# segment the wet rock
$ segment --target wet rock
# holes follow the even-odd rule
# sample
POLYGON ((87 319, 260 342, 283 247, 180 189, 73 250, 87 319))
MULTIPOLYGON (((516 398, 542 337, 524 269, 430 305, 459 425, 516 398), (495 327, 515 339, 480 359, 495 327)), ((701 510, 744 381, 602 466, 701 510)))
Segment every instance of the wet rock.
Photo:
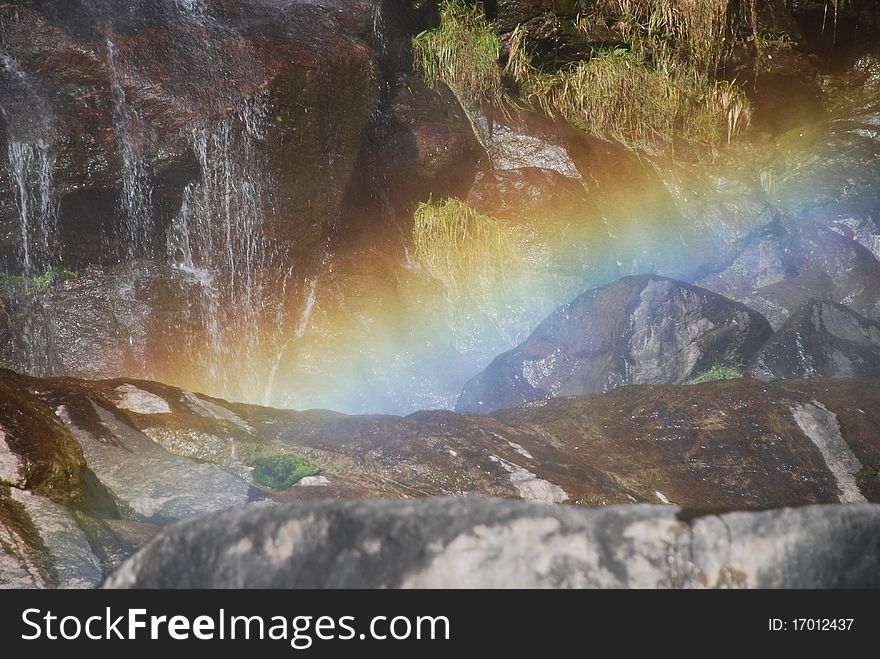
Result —
POLYGON ((760 350, 747 370, 748 375, 765 380, 822 377, 867 378, 880 377, 880 324, 873 322, 841 305, 825 300, 811 300, 804 304, 800 311, 791 317, 760 350))
MULTIPOLYGON (((132 424, 128 415, 170 417, 169 404, 159 405, 161 397, 131 383, 111 382, 100 392, 65 381, 39 381, 3 371, 0 398, 0 425, 3 435, 0 457, 0 534, 2 541, 0 584, 33 587, 93 587, 113 567, 154 534, 160 524, 262 498, 248 482, 212 464, 171 454, 132 424), (152 531, 144 536, 142 528, 152 524, 152 531)), ((211 441, 222 434, 225 422, 217 422, 211 441)), ((200 428, 197 420, 186 431, 192 435, 200 428)))
POLYGON ((2 452, 5 469, 4 484, 16 487, 25 487, 30 491, 62 504, 76 504, 81 501, 85 463, 81 448, 54 413, 52 407, 34 395, 28 388, 29 379, 22 379, 10 371, 3 370, 0 379, 0 428, 3 434, 2 452))
POLYGON ((138 373, 151 343, 146 335, 152 314, 163 315, 149 294, 151 283, 160 275, 150 268, 117 266, 113 268, 88 268, 80 272, 54 270, 39 278, 12 277, 0 278, 0 303, 5 311, 5 322, 0 330, 0 355, 7 366, 36 375, 76 375, 84 377, 110 377, 120 372, 138 373))
POLYGON ((880 261, 880 189, 874 189, 854 199, 850 199, 835 205, 829 209, 823 209, 818 213, 824 225, 843 236, 850 238, 871 253, 876 260, 880 261))
POLYGON ((490 18, 494 20, 496 29, 501 33, 509 32, 513 30, 519 25, 548 14, 554 15, 558 13, 574 17, 577 13, 577 2, 562 0, 548 2, 544 0, 500 0, 487 10, 490 18))
POLYGON ((526 167, 537 167, 547 170, 554 170, 566 177, 577 180, 582 177, 575 159, 576 155, 570 143, 572 136, 572 129, 556 125, 548 125, 536 117, 522 117, 523 121, 513 121, 497 113, 476 114, 474 125, 486 150, 492 168, 496 170, 520 169, 526 167))
POLYGON ((545 401, 487 415, 462 415, 446 411, 422 412, 409 416, 350 416, 324 411, 294 412, 232 403, 157 383, 133 380, 88 381, 26 378, 3 370, 0 425, 6 434, 0 500, 0 584, 33 587, 92 584, 117 566, 170 522, 260 500, 288 501, 486 495, 536 502, 596 506, 637 502, 669 503, 708 511, 854 501, 880 501, 880 382, 865 380, 815 380, 766 383, 746 378, 689 386, 622 386, 608 393, 545 401), (257 460, 289 455, 310 462, 318 471, 285 490, 258 489, 251 476, 257 460), (165 403, 132 411, 119 406, 120 390, 165 403))
POLYGON ((769 235, 758 237, 748 242, 739 255, 722 271, 701 279, 698 285, 744 303, 762 313, 774 328, 783 323, 788 315, 787 309, 777 313, 772 305, 756 302, 754 294, 760 289, 796 275, 797 271, 794 247, 789 236, 783 232, 781 235, 769 235))
POLYGON ((811 52, 805 37, 784 0, 772 0, 754 5, 754 13, 745 17, 743 31, 756 31, 760 38, 743 40, 735 45, 726 65, 728 78, 737 80, 749 96, 753 112, 751 120, 752 128, 775 134, 790 127, 821 118, 823 111, 821 100, 819 71, 822 63, 819 57, 811 52))
POLYGON ((536 167, 525 167, 514 169, 483 171, 478 174, 467 198, 468 204, 483 213, 496 217, 516 216, 534 214, 541 216, 555 212, 569 212, 589 206, 586 190, 580 181, 563 175, 556 170, 536 167))
POLYGON ((791 15, 803 37, 804 46, 808 51, 820 56, 826 61, 838 67, 844 66, 854 58, 871 49, 876 43, 876 33, 880 20, 880 8, 871 0, 854 0, 829 7, 820 0, 798 0, 791 4, 791 15))
POLYGON ((584 510, 484 499, 452 498, 405 502, 338 502, 233 511, 185 523, 161 534, 104 583, 107 588, 541 588, 827 588, 880 586, 880 506, 823 506, 707 516, 684 520, 678 507, 634 506, 584 510))
MULTIPOLYGON (((62 253, 69 260, 81 254, 80 240, 95 218, 88 212, 74 212, 85 198, 93 208, 99 199, 116 230, 125 226, 126 189, 131 191, 132 171, 143 171, 152 190, 144 203, 155 220, 146 239, 152 251, 163 246, 163 229, 179 209, 185 186, 200 176, 193 135, 226 119, 257 136, 257 149, 277 187, 273 203, 265 206, 272 235, 306 246, 320 240, 338 216, 379 96, 378 58, 373 42, 373 5, 358 2, 344 8, 307 2, 269 3, 258 0, 213 3, 198 11, 172 1, 142 3, 123 12, 112 2, 72 2, 67 10, 50 3, 5 4, 0 10, 5 31, 2 93, 4 146, 18 144, 31 154, 32 167, 15 170, 12 160, 0 168, 0 224, 17 233, 17 183, 51 188, 52 203, 61 205, 62 253), (255 98, 263 100, 257 122, 245 117, 243 108, 255 98), (36 161, 45 155, 48 177, 41 181, 36 161)), ((105 232, 116 250, 121 233, 105 232)), ((15 270, 15 255, 5 254, 8 269, 15 270)))
POLYGON ((384 162, 383 166, 392 197, 399 208, 411 210, 414 202, 453 196, 464 196, 474 179, 479 161, 484 155, 484 150, 477 139, 467 115, 450 89, 441 83, 437 90, 430 89, 421 79, 411 76, 402 76, 397 82, 397 89, 391 102, 389 122, 380 156, 384 162))
POLYGON ((829 218, 827 227, 804 216, 769 225, 770 232, 754 236, 747 241, 740 254, 724 270, 699 280, 699 285, 736 300, 762 313, 774 328, 778 328, 810 298, 821 297, 843 304, 872 319, 880 318, 880 262, 849 230, 848 225, 862 227, 862 242, 871 245, 867 221, 842 223, 829 218))
POLYGON ((119 408, 142 414, 158 414, 171 413, 170 407, 164 399, 156 395, 138 388, 130 383, 118 386, 115 390, 118 395, 116 403, 119 408))
POLYGON ((94 555, 86 535, 77 523, 71 512, 64 507, 44 497, 20 490, 12 489, 11 494, 13 500, 22 504, 25 511, 39 531, 41 541, 46 553, 44 568, 52 577, 52 585, 58 588, 92 588, 98 585, 102 579, 103 571, 99 559, 94 555))
POLYGON ((676 281, 654 276, 634 276, 586 293, 556 311, 520 346, 496 358, 485 371, 466 384, 456 408, 460 412, 487 412, 536 400, 602 391, 627 384, 683 383, 716 364, 736 366, 749 360, 771 333, 770 326, 763 317, 742 305, 707 291, 676 281))
POLYGON ((38 532, 24 507, 18 502, 12 499, 10 489, 0 484, 0 588, 6 589, 35 588, 44 588, 51 587, 52 583, 45 569, 46 555, 38 532))
POLYGON ((820 220, 823 213, 833 213, 836 205, 856 198, 875 188, 880 174, 880 143, 876 129, 880 115, 877 104, 878 86, 870 82, 848 87, 842 92, 857 97, 828 113, 825 119, 782 134, 777 139, 775 156, 768 170, 770 194, 773 204, 791 216, 806 216, 820 220))
POLYGON ((164 523, 248 502, 258 496, 246 482, 214 465, 199 462, 169 453, 147 435, 136 430, 99 406, 94 409, 99 421, 113 438, 112 442, 103 441, 87 429, 77 425, 64 408, 58 412, 82 447, 87 465, 118 502, 146 520, 164 523))

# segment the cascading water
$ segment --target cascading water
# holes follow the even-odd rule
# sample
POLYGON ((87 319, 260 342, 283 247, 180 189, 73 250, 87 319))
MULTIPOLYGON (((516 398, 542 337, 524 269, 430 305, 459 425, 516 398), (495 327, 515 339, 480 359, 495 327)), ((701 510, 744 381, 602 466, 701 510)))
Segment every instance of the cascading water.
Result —
POLYGON ((376 49, 381 56, 387 55, 389 51, 389 45, 387 37, 387 30, 382 2, 376 2, 373 8, 373 15, 372 36, 376 49))
POLYGON ((207 9, 203 0, 174 0, 175 5, 183 12, 194 14, 202 14, 206 13, 207 9))
MULTIPOLYGON (((18 270, 25 276, 40 275, 54 265, 57 246, 57 202, 54 192, 54 174, 55 158, 52 147, 52 136, 47 116, 35 116, 27 111, 28 104, 36 95, 26 74, 11 56, 4 54, 0 58, 2 65, 2 83, 17 91, 18 99, 26 101, 21 107, 0 105, 0 109, 7 127, 7 159, 18 216, 19 247, 18 252, 18 270)), ((42 109, 38 99, 34 107, 42 109)))
POLYGON ((108 66, 112 93, 114 129, 122 166, 122 186, 120 198, 120 208, 122 216, 120 238, 126 249, 125 256, 130 259, 144 254, 148 247, 154 234, 152 199, 152 185, 149 171, 142 148, 145 137, 137 126, 137 115, 127 105, 125 92, 112 40, 106 40, 108 66))
POLYGON ((9 167, 14 179, 19 215, 21 272, 26 276, 38 274, 49 269, 53 262, 53 251, 57 229, 57 208, 53 193, 53 173, 54 159, 49 145, 42 140, 27 144, 10 139, 8 146, 8 157, 9 167))
POLYGON ((264 137, 263 126, 267 118, 266 98, 259 95, 244 103, 235 113, 212 128, 202 127, 192 131, 191 146, 198 159, 201 176, 185 189, 181 210, 170 226, 167 244, 167 255, 174 267, 187 278, 194 324, 201 325, 205 337, 197 337, 190 348, 198 355, 218 393, 243 400, 263 400, 265 388, 271 386, 272 359, 285 331, 287 291, 292 269, 282 247, 267 237, 264 231, 263 205, 271 203, 272 184, 259 155, 258 144, 264 137))
MULTIPOLYGON (((6 267, 26 277, 7 280, 7 300, 13 299, 22 319, 13 351, 14 366, 38 375, 75 374, 107 375, 123 374, 172 379, 206 392, 252 402, 267 400, 281 351, 302 321, 287 329, 289 297, 297 309, 301 301, 291 283, 294 261, 289 246, 273 240, 266 232, 265 210, 272 207, 273 185, 262 145, 271 117, 265 92, 230 97, 227 89, 258 89, 264 75, 248 41, 233 26, 218 19, 204 0, 163 0, 146 12, 120 12, 116 2, 85 0, 81 16, 97 34, 92 56, 103 63, 107 94, 96 92, 88 112, 103 111, 111 122, 101 130, 95 147, 103 152, 96 162, 112 188, 113 210, 95 223, 108 264, 103 271, 70 272, 56 281, 64 290, 54 290, 52 268, 64 264, 58 237, 59 202, 55 190, 56 153, 51 123, 56 114, 43 89, 32 83, 13 57, 2 51, 0 108, 5 124, 9 197, 17 204, 18 244, 6 267), (162 140, 180 151, 189 149, 197 166, 183 190, 178 210, 164 218, 158 208, 168 197, 160 186, 162 140), (75 363, 78 347, 90 344, 89 333, 109 331, 121 339, 120 353, 95 359, 96 366, 75 363), (155 20, 173 48, 161 54, 132 40, 132 25, 155 20), (81 321, 60 310, 79 293, 88 298, 81 321), (162 117, 189 117, 196 121, 182 121, 179 135, 170 132, 162 117), (163 95, 173 106, 148 106, 163 95), (95 323, 94 329, 81 326, 82 320, 95 323)), ((9 30, 18 35, 14 15, 9 30)), ((2 39, 15 49, 16 40, 2 39)))

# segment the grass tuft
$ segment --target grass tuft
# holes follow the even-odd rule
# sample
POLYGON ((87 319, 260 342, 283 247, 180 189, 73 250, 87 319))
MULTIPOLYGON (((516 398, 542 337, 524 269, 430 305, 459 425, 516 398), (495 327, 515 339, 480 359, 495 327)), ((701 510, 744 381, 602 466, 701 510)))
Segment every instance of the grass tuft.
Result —
POLYGON ((443 80, 467 107, 489 102, 505 109, 507 99, 540 110, 606 140, 619 141, 630 148, 656 154, 671 152, 678 143, 715 147, 730 143, 750 123, 751 109, 744 92, 735 84, 718 78, 747 17, 734 18, 733 0, 597 0, 590 13, 579 17, 575 25, 587 30, 592 22, 612 20, 626 41, 626 46, 594 52, 588 59, 572 62, 555 71, 543 71, 534 66, 527 50, 528 29, 522 24, 510 36, 506 66, 499 64, 500 43, 479 2, 470 5, 461 0, 443 0, 440 5, 440 27, 421 33, 413 39, 415 67, 432 86, 443 80), (519 89, 519 99, 506 98, 504 80, 519 89))
MULTIPOLYGON (((534 67, 526 50, 527 29, 520 25, 511 37, 506 73, 517 85, 529 104, 603 139, 618 141, 631 148, 653 153, 666 152, 678 142, 714 147, 731 142, 750 123, 751 109, 744 92, 732 82, 715 80, 727 52, 727 0, 603 0, 597 8, 604 15, 619 15, 618 27, 628 42, 628 46, 596 51, 589 60, 575 62, 552 73, 545 73, 534 67)), ((598 20, 594 14, 578 19, 584 30, 590 21, 598 20)))
POLYGON ((463 104, 474 106, 484 102, 499 104, 503 101, 504 95, 499 64, 500 42, 485 15, 481 3, 470 6, 462 0, 443 0, 439 7, 441 22, 438 28, 420 33, 413 40, 414 64, 429 85, 435 86, 441 81, 448 85, 463 104))
POLYGON ((485 302, 502 283, 506 271, 521 261, 511 232, 503 222, 478 212, 459 199, 449 198, 439 202, 430 201, 419 204, 414 213, 413 237, 416 261, 424 271, 444 284, 450 302, 472 301, 485 302))
POLYGON ((687 382, 688 385, 692 385, 721 380, 738 379, 743 377, 744 368, 742 365, 734 366, 730 366, 717 363, 709 369, 699 374, 687 382))

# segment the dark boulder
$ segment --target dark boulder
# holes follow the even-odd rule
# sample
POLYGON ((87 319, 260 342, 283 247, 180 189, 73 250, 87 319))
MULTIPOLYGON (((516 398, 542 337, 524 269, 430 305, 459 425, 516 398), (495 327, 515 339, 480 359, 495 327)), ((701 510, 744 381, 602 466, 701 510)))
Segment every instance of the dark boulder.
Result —
POLYGON ((104 583, 107 588, 688 588, 803 588, 880 587, 880 505, 826 506, 681 518, 676 507, 629 506, 586 510, 525 504, 493 499, 450 498, 405 502, 335 502, 231 511, 179 525, 164 532, 104 583))
POLYGON ((485 152, 476 136, 466 113, 450 89, 441 82, 436 91, 428 87, 421 79, 411 76, 400 76, 390 106, 388 122, 380 154, 390 195, 395 206, 404 212, 411 211, 414 202, 449 196, 464 196, 475 178, 478 164, 485 152))
MULTIPOLYGON (((835 67, 845 66, 855 57, 876 47, 877 41, 877 29, 880 24, 880 7, 875 0, 853 0, 829 3, 822 0, 795 0, 789 4, 791 16, 797 25, 804 49, 821 57, 826 64, 835 67)), ((782 0, 776 0, 780 5, 782 0)))
POLYGON ((604 287, 587 292, 559 309, 544 321, 524 343, 494 360, 487 369, 466 384, 456 407, 459 412, 489 412, 497 409, 516 406, 528 401, 598 392, 627 384, 683 383, 716 364, 737 366, 747 362, 771 334, 770 326, 761 315, 742 305, 710 292, 681 282, 651 275, 625 277, 604 287))
POLYGON ((575 0, 498 0, 487 7, 487 14, 494 22, 496 30, 500 33, 512 32, 519 25, 537 18, 550 15, 568 18, 576 18, 579 8, 579 2, 575 0))
POLYGON ((880 378, 880 324, 871 321, 838 304, 825 300, 810 300, 779 329, 756 356, 747 370, 748 375, 765 380, 821 377, 856 378, 880 378))
POLYGON ((844 304, 858 313, 875 320, 880 319, 880 263, 870 249, 877 249, 874 243, 878 238, 871 218, 846 216, 840 218, 830 212, 825 222, 818 222, 805 215, 784 218, 746 240, 738 256, 722 270, 699 280, 698 285, 743 303, 763 314, 776 330, 809 299, 819 297, 844 304))

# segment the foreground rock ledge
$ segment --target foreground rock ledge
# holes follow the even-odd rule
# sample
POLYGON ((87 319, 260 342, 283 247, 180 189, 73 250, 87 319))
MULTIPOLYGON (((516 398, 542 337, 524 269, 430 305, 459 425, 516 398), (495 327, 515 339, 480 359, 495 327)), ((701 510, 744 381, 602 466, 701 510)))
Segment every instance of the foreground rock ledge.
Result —
POLYGON ((813 504, 880 502, 880 380, 821 380, 768 383, 743 378, 691 386, 628 386, 603 394, 543 401, 482 416, 429 410, 409 416, 348 416, 326 411, 297 412, 236 404, 154 382, 131 380, 96 381, 31 378, 0 369, 0 587, 94 587, 170 523, 264 500, 282 503, 340 499, 486 496, 590 506, 630 503, 661 503, 702 510, 766 509, 813 504), (254 478, 258 463, 306 459, 317 471, 289 488, 254 478))
POLYGON ((705 516, 688 519, 679 507, 643 505, 584 509, 472 497, 427 499, 403 502, 370 500, 275 506, 250 506, 175 525, 164 531, 105 582, 107 588, 425 588, 456 587, 593 588, 827 588, 880 586, 880 505, 829 505, 705 516))

